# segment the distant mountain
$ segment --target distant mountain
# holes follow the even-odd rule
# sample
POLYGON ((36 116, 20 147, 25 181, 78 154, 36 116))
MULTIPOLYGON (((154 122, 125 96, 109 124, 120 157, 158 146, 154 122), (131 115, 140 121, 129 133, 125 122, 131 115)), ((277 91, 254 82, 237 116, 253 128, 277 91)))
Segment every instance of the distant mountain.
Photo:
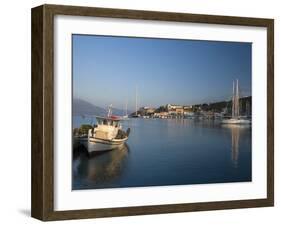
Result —
MULTIPOLYGON (((94 115, 103 116, 107 115, 108 111, 108 109, 105 109, 94 105, 84 100, 74 98, 73 101, 73 115, 94 115)), ((112 113, 115 115, 124 115, 124 110, 116 109, 117 108, 112 108, 112 113)), ((128 114, 130 113, 129 111, 128 114)))

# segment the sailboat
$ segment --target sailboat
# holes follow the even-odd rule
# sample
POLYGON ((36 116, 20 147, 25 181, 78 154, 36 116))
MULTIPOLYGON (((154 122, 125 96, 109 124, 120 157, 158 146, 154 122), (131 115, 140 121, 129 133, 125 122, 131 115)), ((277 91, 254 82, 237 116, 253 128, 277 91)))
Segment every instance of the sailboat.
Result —
POLYGON ((232 117, 229 119, 223 119, 222 122, 224 124, 251 124, 251 120, 243 118, 244 117, 240 116, 239 98, 239 83, 237 78, 236 82, 236 84, 234 80, 233 82, 233 88, 232 105, 232 117))

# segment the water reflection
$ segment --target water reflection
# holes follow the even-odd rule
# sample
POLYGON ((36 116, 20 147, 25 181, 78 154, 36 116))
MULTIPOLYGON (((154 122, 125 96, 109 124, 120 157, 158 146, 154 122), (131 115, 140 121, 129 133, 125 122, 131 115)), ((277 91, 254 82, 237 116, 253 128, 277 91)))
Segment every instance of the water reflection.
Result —
POLYGON ((87 189, 106 188, 152 186, 215 183, 240 182, 251 181, 252 175, 251 126, 231 125, 221 125, 220 121, 214 120, 172 119, 139 119, 124 120, 123 124, 124 128, 131 127, 131 132, 130 137, 124 149, 106 152, 88 157, 87 150, 80 148, 73 153, 73 172, 72 189, 87 189))
POLYGON ((74 151, 73 159, 74 157, 73 166, 73 183, 78 179, 83 181, 87 181, 87 183, 73 184, 73 188, 76 189, 83 187, 83 188, 87 188, 87 186, 91 186, 102 187, 109 183, 111 184, 122 175, 122 171, 123 171, 126 165, 127 159, 129 152, 129 146, 126 144, 121 148, 110 151, 99 152, 89 155, 86 150, 83 149, 83 147, 80 147, 74 151))
POLYGON ((251 128, 250 127, 250 125, 243 125, 227 124, 229 125, 225 124, 224 123, 223 127, 229 129, 231 133, 231 156, 232 162, 235 168, 239 167, 238 166, 239 154, 239 142, 241 133, 243 133, 243 130, 251 128))

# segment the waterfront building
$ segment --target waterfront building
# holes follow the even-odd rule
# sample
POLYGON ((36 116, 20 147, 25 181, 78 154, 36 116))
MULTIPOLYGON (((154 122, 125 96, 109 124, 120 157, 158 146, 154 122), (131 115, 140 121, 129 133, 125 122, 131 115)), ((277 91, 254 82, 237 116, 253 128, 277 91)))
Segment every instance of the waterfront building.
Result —
POLYGON ((154 112, 155 112, 155 108, 149 107, 141 107, 139 110, 140 114, 143 116, 153 116, 154 112))
POLYGON ((183 108, 183 107, 184 106, 180 105, 167 104, 167 106, 166 106, 169 112, 170 111, 178 109, 183 108))
POLYGON ((184 109, 182 105, 178 105, 168 104, 166 107, 168 111, 168 114, 171 116, 183 115, 184 111, 184 109))
POLYGON ((154 117, 159 118, 168 118, 169 116, 168 112, 160 112, 158 113, 154 113, 154 117))

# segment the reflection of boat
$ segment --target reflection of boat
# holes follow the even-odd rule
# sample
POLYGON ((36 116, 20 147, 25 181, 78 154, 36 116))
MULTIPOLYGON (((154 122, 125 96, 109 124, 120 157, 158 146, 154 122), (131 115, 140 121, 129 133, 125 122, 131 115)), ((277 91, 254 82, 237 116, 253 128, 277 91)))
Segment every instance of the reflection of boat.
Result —
POLYGON ((247 119, 248 118, 242 117, 240 116, 239 99, 239 91, 238 80, 236 80, 236 86, 234 81, 233 83, 233 89, 232 106, 232 117, 229 119, 223 119, 222 122, 224 124, 251 124, 251 120, 247 119))
POLYGON ((235 127, 231 129, 232 141, 232 146, 230 147, 232 147, 231 151, 232 149, 232 161, 236 167, 238 163, 239 151, 239 143, 240 133, 239 128, 235 127))
POLYGON ((128 154, 128 146, 125 144, 124 146, 120 147, 114 151, 110 152, 107 152, 100 155, 94 156, 88 160, 88 179, 94 179, 97 181, 99 178, 103 180, 110 180, 120 175, 120 170, 124 167, 122 167, 125 162, 124 162, 128 154))
POLYGON ((249 124, 223 124, 222 126, 225 128, 229 129, 231 132, 231 158, 233 163, 235 167, 237 167, 239 158, 239 147, 240 133, 244 132, 242 131, 251 127, 249 124))
POLYGON ((73 184, 74 189, 97 188, 101 187, 105 187, 120 176, 122 175, 122 172, 127 163, 127 157, 129 153, 129 148, 127 144, 125 144, 121 147, 120 147, 113 151, 96 152, 92 153, 90 157, 85 153, 81 150, 83 149, 77 150, 77 154, 74 159, 73 166, 73 176, 79 181, 87 181, 87 183, 83 183, 73 184))

